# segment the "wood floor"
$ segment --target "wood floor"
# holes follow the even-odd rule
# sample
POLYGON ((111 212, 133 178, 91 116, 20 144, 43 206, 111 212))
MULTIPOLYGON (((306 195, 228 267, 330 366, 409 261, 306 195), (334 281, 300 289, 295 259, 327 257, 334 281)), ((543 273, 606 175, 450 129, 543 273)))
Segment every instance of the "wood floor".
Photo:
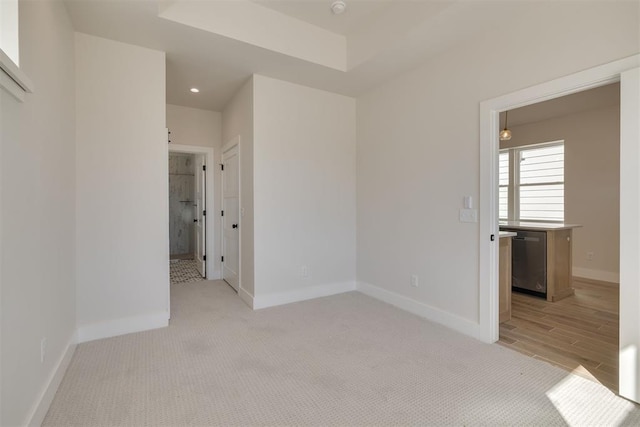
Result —
POLYGON ((512 319, 500 325, 500 344, 529 356, 546 361, 580 375, 598 382, 617 392, 618 377, 619 285, 574 278, 575 295, 566 298, 557 302, 549 302, 545 300, 516 292, 512 292, 512 319))

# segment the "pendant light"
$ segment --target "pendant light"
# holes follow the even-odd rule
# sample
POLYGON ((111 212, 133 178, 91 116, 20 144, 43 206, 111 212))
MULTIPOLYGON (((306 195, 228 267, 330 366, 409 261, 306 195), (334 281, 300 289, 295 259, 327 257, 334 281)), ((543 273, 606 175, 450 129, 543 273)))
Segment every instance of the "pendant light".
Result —
POLYGON ((503 141, 510 140, 512 136, 512 134, 510 130, 508 130, 507 125, 508 115, 508 111, 506 111, 505 114, 505 125, 504 129, 500 132, 499 137, 500 140, 503 141))

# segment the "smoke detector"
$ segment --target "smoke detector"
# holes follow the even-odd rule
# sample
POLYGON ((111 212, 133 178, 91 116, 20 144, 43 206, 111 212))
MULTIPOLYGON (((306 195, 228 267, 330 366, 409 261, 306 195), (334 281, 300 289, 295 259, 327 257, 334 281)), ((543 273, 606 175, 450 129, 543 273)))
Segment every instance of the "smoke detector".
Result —
POLYGON ((331 5, 331 10, 333 14, 338 15, 339 15, 345 12, 347 4, 342 0, 335 0, 331 5))

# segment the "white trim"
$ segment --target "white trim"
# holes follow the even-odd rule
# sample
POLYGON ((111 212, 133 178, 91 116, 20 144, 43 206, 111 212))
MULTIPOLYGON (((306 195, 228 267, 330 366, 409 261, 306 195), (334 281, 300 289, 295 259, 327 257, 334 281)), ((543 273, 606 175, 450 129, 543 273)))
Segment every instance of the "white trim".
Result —
POLYGON ((113 337, 138 332, 161 328, 168 326, 169 312, 160 312, 151 314, 121 318, 103 322, 79 326, 78 329, 78 343, 82 343, 99 339, 113 337))
POLYGON ((356 290, 356 283, 351 281, 342 282, 315 286, 264 295, 253 296, 253 309, 259 309, 281 305, 301 301, 322 297, 348 292, 356 290))
POLYGON ((572 269, 573 276, 575 277, 607 282, 614 283, 620 283, 620 274, 615 272, 577 267, 573 266, 572 269))
POLYGON ((0 49, 0 86, 6 90, 19 101, 24 102, 24 93, 34 93, 34 86, 31 80, 27 76, 9 57, 5 52, 0 49))
POLYGON ((480 185, 479 262, 479 299, 480 339, 489 343, 497 341, 499 337, 498 312, 498 239, 492 242, 488 237, 498 235, 498 177, 497 160, 499 143, 498 138, 499 112, 548 100, 612 83, 619 81, 621 72, 638 67, 640 63, 640 54, 599 66, 502 96, 481 102, 480 107, 480 185))
POLYGON ((18 101, 23 103, 25 98, 25 93, 23 89, 12 79, 5 73, 0 69, 0 87, 4 89, 18 101))
POLYGON ((387 290, 365 282, 357 282, 357 291, 384 302, 395 306, 399 308, 459 332, 480 340, 480 329, 478 324, 469 320, 417 301, 408 297, 387 290))
POLYGON ((224 153, 232 148, 237 145, 238 145, 239 147, 241 138, 240 135, 236 135, 223 145, 221 152, 224 154, 224 153))
POLYGON ((28 418, 27 426, 40 426, 44 420, 58 388, 70 363, 77 346, 76 333, 74 333, 67 344, 66 348, 56 364, 54 369, 46 382, 33 407, 28 418))
POLYGON ((206 279, 211 280, 215 280, 221 278, 221 268, 216 268, 218 258, 215 252, 215 240, 219 233, 215 229, 215 221, 213 220, 215 213, 214 207, 215 185, 215 173, 214 148, 198 146, 175 144, 169 143, 168 148, 170 153, 205 154, 205 162, 207 169, 207 176, 206 203, 205 210, 210 211, 209 219, 205 222, 206 232, 206 254, 208 257, 206 263, 206 279))
POLYGON ((636 402, 640 402, 640 314, 638 307, 640 300, 640 220, 640 124, 638 120, 640 116, 640 64, 636 64, 636 68, 621 73, 620 80, 620 208, 620 254, 619 355, 618 378, 620 395, 636 402))
POLYGON ((244 289, 241 287, 239 287, 238 295, 250 308, 254 309, 254 297, 244 289))

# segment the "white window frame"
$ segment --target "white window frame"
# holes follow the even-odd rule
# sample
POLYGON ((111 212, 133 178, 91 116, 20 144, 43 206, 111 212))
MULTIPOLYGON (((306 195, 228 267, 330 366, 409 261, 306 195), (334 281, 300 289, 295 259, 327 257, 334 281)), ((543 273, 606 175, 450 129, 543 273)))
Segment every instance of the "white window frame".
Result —
MULTIPOLYGON (((509 171, 508 198, 508 218, 499 218, 499 220, 508 221, 546 222, 555 222, 560 223, 564 222, 565 214, 565 206, 563 205, 563 220, 552 220, 546 219, 542 220, 524 219, 520 219, 520 164, 521 152, 535 148, 564 145, 564 140, 557 140, 548 142, 505 148, 499 150, 500 153, 505 152, 509 152, 509 171)), ((557 184, 560 182, 549 182, 535 185, 542 185, 557 184)), ((563 179, 563 184, 567 181, 563 179)))
MULTIPOLYGON (((26 93, 33 93, 34 87, 32 82, 16 62, 9 57, 6 52, 2 50, 2 46, 0 46, 0 88, 5 90, 20 102, 23 102, 26 93)), ((14 33, 10 37, 5 34, 2 35, 1 40, 15 44, 11 49, 15 51, 16 60, 19 61, 19 48, 18 31, 19 25, 18 8, 19 4, 18 0, 0 0, 0 24, 5 28, 11 28, 14 33)))

